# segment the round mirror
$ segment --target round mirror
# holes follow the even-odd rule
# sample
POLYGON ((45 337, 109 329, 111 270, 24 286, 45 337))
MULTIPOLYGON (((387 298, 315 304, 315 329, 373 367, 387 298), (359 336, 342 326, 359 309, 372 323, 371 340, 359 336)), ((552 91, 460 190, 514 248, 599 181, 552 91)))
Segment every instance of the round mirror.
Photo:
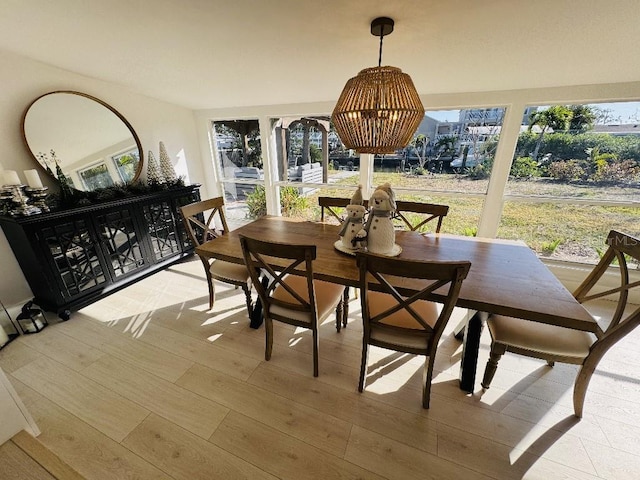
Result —
POLYGON ((61 170, 70 185, 79 190, 89 191, 114 185, 118 183, 128 183, 137 180, 142 169, 143 157, 141 144, 137 135, 128 121, 116 110, 101 100, 83 93, 71 91, 55 91, 40 96, 27 107, 22 120, 22 130, 24 141, 37 162, 55 178, 61 170))

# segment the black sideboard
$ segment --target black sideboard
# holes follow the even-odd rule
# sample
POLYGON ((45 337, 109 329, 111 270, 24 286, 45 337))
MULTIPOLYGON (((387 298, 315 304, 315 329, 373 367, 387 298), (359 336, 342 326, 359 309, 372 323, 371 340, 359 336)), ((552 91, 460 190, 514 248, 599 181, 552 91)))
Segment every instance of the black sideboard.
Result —
POLYGON ((45 310, 55 312, 64 320, 69 318, 70 313, 112 293, 193 253, 193 247, 186 233, 179 211, 179 207, 199 200, 199 184, 56 212, 20 217, 0 216, 0 224, 35 297, 34 302, 45 310))

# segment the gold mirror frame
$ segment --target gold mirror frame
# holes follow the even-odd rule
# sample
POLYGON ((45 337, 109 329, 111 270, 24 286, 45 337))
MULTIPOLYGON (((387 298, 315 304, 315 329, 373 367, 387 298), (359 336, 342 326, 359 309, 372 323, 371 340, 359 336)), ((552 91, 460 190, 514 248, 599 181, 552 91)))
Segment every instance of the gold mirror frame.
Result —
MULTIPOLYGON (((60 138, 46 142, 48 146, 46 148, 42 145, 37 146, 38 141, 34 138, 41 134, 33 130, 40 128, 44 131, 51 125, 55 125, 57 129, 64 129, 65 125, 56 124, 56 114, 61 112, 37 112, 46 120, 29 128, 28 114, 35 112, 34 108, 38 102, 47 97, 61 94, 82 97, 93 102, 105 108, 104 112, 115 115, 115 119, 119 120, 130 133, 130 137, 123 137, 122 144, 132 145, 123 151, 131 151, 137 148, 139 160, 132 178, 125 183, 135 182, 140 176, 144 162, 142 146, 137 134, 127 119, 113 107, 100 99, 85 93, 69 90, 56 90, 39 96, 29 104, 22 115, 21 124, 21 131, 23 140, 30 153, 38 165, 42 167, 44 171, 56 177, 56 165, 60 165, 66 177, 71 177, 64 170, 65 159, 57 156, 63 154, 64 148, 76 140, 80 142, 91 135, 82 135, 82 131, 67 131, 60 138), (51 158, 51 149, 55 152, 58 162, 51 158), (37 156, 48 158, 48 164, 37 156)), ((107 163, 105 157, 111 154, 106 154, 101 157, 96 155, 96 159, 92 164, 90 160, 84 169, 90 169, 101 164, 108 170, 107 163)), ((97 118, 74 118, 74 122, 78 122, 95 130, 98 123, 97 118)), ((102 186, 95 186, 91 188, 78 188, 75 180, 72 185, 79 190, 93 190, 102 186)), ((92 104, 86 104, 87 112, 94 113, 96 109, 92 104)), ((112 123, 110 118, 103 116, 102 121, 112 123)), ((82 178, 81 187, 87 186, 86 182, 82 178)), ((114 150, 111 155, 116 156, 118 152, 114 150)), ((79 172, 81 168, 75 168, 74 172, 79 172)), ((111 179, 114 184, 118 181, 111 179)), ((41 117, 35 120, 43 120, 41 117)), ((73 159, 74 163, 79 159, 73 159)), ((95 133, 92 129, 91 134, 95 133)), ((111 125, 116 128, 115 124, 111 125)))

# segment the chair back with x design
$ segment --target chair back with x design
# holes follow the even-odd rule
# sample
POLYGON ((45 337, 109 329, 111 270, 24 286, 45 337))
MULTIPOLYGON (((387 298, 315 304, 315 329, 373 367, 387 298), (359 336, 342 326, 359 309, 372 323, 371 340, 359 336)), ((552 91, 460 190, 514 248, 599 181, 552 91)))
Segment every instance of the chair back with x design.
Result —
POLYGON ((360 283, 363 326, 363 348, 359 389, 363 392, 367 366, 368 344, 397 351, 426 356, 423 389, 423 407, 428 409, 433 365, 439 340, 455 306, 463 280, 467 275, 471 265, 469 261, 451 262, 430 262, 400 259, 366 253, 357 253, 357 258, 360 274, 360 283), (439 314, 434 300, 443 303, 439 314))
POLYGON ((430 222, 434 221, 436 225, 433 233, 439 233, 442 225, 443 219, 448 213, 449 209, 449 205, 434 204, 417 202, 403 201, 396 201, 396 210, 393 215, 393 218, 401 220, 404 227, 412 231, 423 231, 430 222))
POLYGON ((313 279, 313 261, 316 257, 316 245, 295 245, 264 241, 240 235, 240 241, 244 257, 264 310, 266 339, 265 360, 270 360, 273 342, 273 320, 312 330, 314 376, 318 376, 319 350, 318 325, 335 309, 337 321, 342 315, 342 297, 344 286, 313 279), (264 276, 265 282, 259 280, 260 271, 264 276))

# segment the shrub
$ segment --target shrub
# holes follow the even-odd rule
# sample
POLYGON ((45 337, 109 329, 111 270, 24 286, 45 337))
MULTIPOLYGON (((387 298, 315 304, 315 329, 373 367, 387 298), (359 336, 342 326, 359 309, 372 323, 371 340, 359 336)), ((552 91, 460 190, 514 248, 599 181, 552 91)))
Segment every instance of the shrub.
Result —
MULTIPOLYGON (((587 149, 597 148, 603 154, 611 154, 622 159, 631 159, 640 162, 640 137, 634 135, 624 136, 615 136, 610 134, 589 132, 580 134, 574 134, 562 132, 552 132, 544 135, 542 144, 539 153, 539 158, 548 153, 552 153, 554 158, 560 160, 569 160, 584 157, 587 149)), ((533 152, 540 134, 529 132, 524 132, 519 135, 515 153, 519 156, 526 156, 533 152)))
POLYGON ((558 180, 567 181, 583 180, 587 177, 587 173, 579 160, 568 160, 566 161, 557 161, 550 164, 548 168, 548 174, 550 177, 558 180))
POLYGON ((283 216, 294 216, 303 213, 309 206, 308 199, 300 194, 298 188, 289 186, 280 188, 280 193, 281 211, 283 216))
POLYGON ((524 178, 539 177, 540 173, 537 162, 530 157, 517 157, 513 162, 511 168, 510 175, 515 178, 524 178))
MULTIPOLYGON (((303 213, 309 206, 308 199, 300 194, 297 187, 281 187, 280 192, 281 212, 283 216, 292 216, 303 213)), ((266 203, 266 196, 264 186, 258 185, 253 192, 246 196, 246 201, 248 209, 248 217, 253 218, 258 218, 267 214, 266 203)))
POLYGON ((633 160, 627 160, 619 162, 608 163, 606 160, 602 159, 596 162, 596 167, 595 172, 591 175, 590 179, 596 182, 603 183, 613 183, 636 182, 640 177, 640 169, 633 160))
POLYGON ((257 185, 253 192, 249 193, 246 197, 246 202, 248 209, 248 217, 253 218, 258 218, 267 215, 266 206, 266 197, 265 190, 263 186, 257 185))
POLYGON ((469 178, 476 180, 484 179, 490 176, 493 164, 493 157, 487 157, 483 162, 478 164, 471 168, 466 168, 465 172, 469 178))

